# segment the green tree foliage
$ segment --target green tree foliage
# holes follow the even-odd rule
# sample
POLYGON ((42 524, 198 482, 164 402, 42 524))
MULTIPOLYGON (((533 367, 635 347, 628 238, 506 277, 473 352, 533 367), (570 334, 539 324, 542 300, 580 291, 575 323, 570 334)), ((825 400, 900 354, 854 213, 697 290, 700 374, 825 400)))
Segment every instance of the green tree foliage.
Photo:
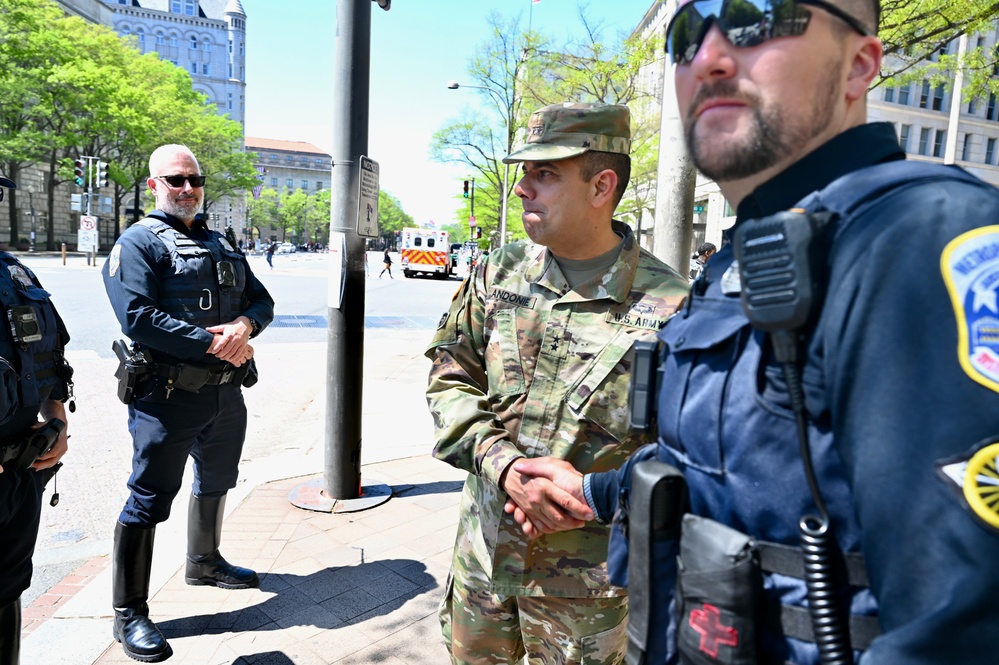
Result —
POLYGON ((378 202, 379 234, 385 244, 390 245, 394 243, 394 234, 403 228, 417 226, 415 220, 403 210, 401 202, 395 197, 383 190, 379 190, 378 202))
POLYGON ((278 192, 271 188, 263 188, 257 198, 249 197, 247 205, 247 213, 251 224, 257 228, 261 238, 267 238, 267 230, 278 227, 278 192))
POLYGON ((879 35, 884 43, 886 58, 877 85, 903 85, 927 79, 932 86, 943 85, 949 88, 953 81, 953 74, 959 66, 963 66, 965 73, 963 97, 965 101, 999 92, 999 79, 995 78, 999 65, 999 51, 981 46, 976 36, 995 31, 995 21, 999 16, 999 4, 992 0, 882 0, 882 17, 879 35), (962 33, 970 36, 966 58, 959 63, 957 41, 962 33))
POLYGON ((295 189, 294 191, 281 193, 278 212, 278 226, 282 232, 281 240, 286 241, 289 231, 296 242, 301 242, 306 220, 306 213, 308 206, 308 196, 302 189, 295 189))

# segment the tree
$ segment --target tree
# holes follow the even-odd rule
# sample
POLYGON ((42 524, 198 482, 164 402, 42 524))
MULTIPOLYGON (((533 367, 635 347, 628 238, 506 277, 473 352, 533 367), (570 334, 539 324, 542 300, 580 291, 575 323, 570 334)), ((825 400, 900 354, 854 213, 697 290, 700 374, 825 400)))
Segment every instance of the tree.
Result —
POLYGON ((310 196, 306 212, 306 231, 308 239, 325 244, 328 242, 328 238, 331 220, 331 189, 323 189, 310 196))
POLYGON ((282 233, 282 241, 286 241, 289 230, 297 245, 301 241, 308 204, 308 195, 299 188, 293 191, 286 191, 280 195, 280 200, 278 212, 278 225, 282 233))
POLYGON ((263 188, 260 192, 259 196, 255 198, 251 196, 247 205, 247 214, 252 224, 256 226, 261 238, 264 238, 264 229, 277 228, 279 224, 278 215, 278 203, 279 195, 277 191, 271 188, 263 188))
POLYGON ((399 200, 384 190, 380 190, 378 200, 379 233, 385 245, 389 246, 393 243, 395 233, 406 227, 413 227, 418 226, 413 218, 404 211, 399 200))

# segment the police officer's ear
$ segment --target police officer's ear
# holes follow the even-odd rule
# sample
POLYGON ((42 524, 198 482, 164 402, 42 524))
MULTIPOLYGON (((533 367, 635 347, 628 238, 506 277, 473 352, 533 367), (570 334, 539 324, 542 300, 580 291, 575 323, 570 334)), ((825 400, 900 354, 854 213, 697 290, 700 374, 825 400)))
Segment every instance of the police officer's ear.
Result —
POLYGON ((615 193, 618 183, 618 175, 613 169, 605 169, 598 173, 591 179, 590 183, 593 188, 593 196, 590 204, 595 208, 599 208, 610 203, 612 207, 616 206, 615 193))
POLYGON ((876 36, 869 36, 853 35, 845 46, 851 59, 844 92, 847 102, 852 103, 866 99, 871 82, 879 75, 883 56, 883 47, 881 42, 876 36))

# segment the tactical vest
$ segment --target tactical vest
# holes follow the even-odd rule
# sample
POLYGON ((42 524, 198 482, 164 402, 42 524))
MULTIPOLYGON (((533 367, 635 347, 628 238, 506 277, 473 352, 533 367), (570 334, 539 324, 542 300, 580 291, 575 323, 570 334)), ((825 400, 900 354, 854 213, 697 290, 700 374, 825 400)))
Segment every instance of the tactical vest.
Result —
POLYGON ((20 342, 15 339, 11 348, 3 349, 6 343, 0 343, 0 414, 0 428, 19 410, 34 410, 37 414, 37 409, 59 383, 65 384, 67 374, 71 371, 65 363, 63 353, 65 341, 61 336, 58 316, 50 300, 50 294, 38 285, 32 272, 7 253, 0 252, 0 303, 7 313, 7 318, 19 317, 24 322, 20 327, 19 335, 40 336, 38 340, 20 342), (30 307, 30 311, 16 308, 30 307))
POLYGON ((160 284, 158 307, 171 316, 195 326, 205 328, 234 320, 245 310, 243 297, 246 281, 246 272, 242 257, 219 232, 211 232, 208 241, 191 238, 164 221, 148 217, 136 223, 153 232, 166 248, 173 266, 173 272, 166 275, 160 284), (223 286, 222 267, 225 263, 233 270, 232 286, 223 286))

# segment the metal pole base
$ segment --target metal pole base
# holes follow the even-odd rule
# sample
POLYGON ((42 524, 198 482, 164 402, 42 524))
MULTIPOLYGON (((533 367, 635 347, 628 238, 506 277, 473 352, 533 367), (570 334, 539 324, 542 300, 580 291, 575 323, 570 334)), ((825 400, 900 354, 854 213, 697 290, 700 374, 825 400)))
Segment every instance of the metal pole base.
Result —
POLYGON ((323 475, 319 475, 310 480, 295 487, 289 494, 289 501, 296 507, 307 510, 335 514, 356 512, 373 508, 388 501, 392 495, 392 490, 388 485, 381 483, 361 483, 361 496, 354 499, 334 499, 325 495, 323 475))

